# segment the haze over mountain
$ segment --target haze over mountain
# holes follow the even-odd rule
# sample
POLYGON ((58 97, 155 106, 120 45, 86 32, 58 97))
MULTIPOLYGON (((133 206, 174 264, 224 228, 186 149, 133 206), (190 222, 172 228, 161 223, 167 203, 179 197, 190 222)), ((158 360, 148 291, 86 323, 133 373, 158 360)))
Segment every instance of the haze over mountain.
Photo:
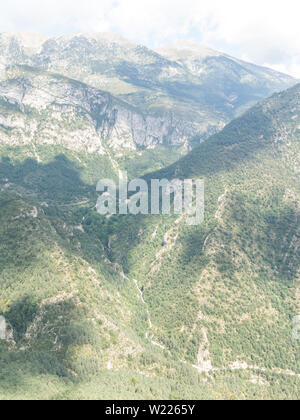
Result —
MULTIPOLYGON (((0 38, 1 61, 3 78, 7 78, 5 69, 12 65, 28 65, 40 70, 63 75, 83 82, 111 94, 136 107, 146 116, 150 115, 167 121, 168 130, 177 132, 175 144, 185 145, 187 141, 196 136, 196 143, 223 128, 226 123, 259 100, 293 85, 297 82, 291 77, 268 69, 242 62, 221 53, 206 49, 190 43, 179 43, 174 47, 163 49, 157 52, 130 42, 123 38, 113 34, 79 34, 45 38, 39 35, 1 33, 0 38)), ((191 145, 196 145, 192 140, 191 145)), ((152 141, 148 146, 153 146, 152 141)))
POLYGON ((300 236, 300 83, 249 107, 254 102, 295 83, 292 78, 186 42, 154 52, 113 35, 82 35, 43 38, 20 35, 0 34, 0 61, 3 69, 0 92, 0 315, 6 321, 5 340, 0 339, 0 399, 299 399, 299 341, 292 339, 292 318, 299 314, 300 236), (119 168, 128 170, 130 178, 144 175, 146 180, 161 178, 205 179, 205 222, 199 227, 186 226, 185 216, 100 216, 95 209, 97 180, 106 177, 116 179, 119 168))

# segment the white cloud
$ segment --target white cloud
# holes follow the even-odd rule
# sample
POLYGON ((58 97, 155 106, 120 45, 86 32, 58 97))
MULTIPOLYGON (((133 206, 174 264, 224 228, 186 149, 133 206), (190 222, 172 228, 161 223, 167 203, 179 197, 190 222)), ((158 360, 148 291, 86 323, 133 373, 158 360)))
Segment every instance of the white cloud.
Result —
POLYGON ((160 0, 45 0, 41 2, 37 0, 11 0, 1 6, 0 30, 44 32, 49 33, 111 31, 118 33, 138 43, 155 47, 181 39, 191 39, 200 43, 204 43, 233 55, 292 74, 300 78, 300 27, 299 23, 300 9, 299 0, 160 0))

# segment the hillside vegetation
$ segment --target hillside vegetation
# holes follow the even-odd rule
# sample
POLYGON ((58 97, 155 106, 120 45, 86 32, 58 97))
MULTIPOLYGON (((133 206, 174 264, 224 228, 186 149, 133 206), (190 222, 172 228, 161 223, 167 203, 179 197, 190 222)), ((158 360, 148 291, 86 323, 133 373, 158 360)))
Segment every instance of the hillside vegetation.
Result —
POLYGON ((0 399, 299 399, 299 341, 292 339, 293 318, 300 314, 300 222, 300 84, 251 107, 255 102, 296 83, 289 76, 250 64, 193 44, 180 43, 156 52, 109 34, 97 34, 56 37, 35 37, 27 35, 0 34, 0 315, 0 399), (96 210, 96 182, 102 178, 118 179, 119 170, 127 170, 130 178, 142 176, 148 181, 152 178, 205 179, 205 220, 201 226, 187 226, 184 216, 100 216, 96 210))
POLYGON ((116 216, 106 219, 96 213, 95 183, 100 176, 114 172, 98 157, 52 145, 37 145, 34 153, 26 146, 1 146, 0 178, 1 234, 0 257, 0 313, 7 321, 6 341, 0 341, 0 395, 2 399, 22 398, 71 399, 134 398, 209 399, 280 398, 299 398, 299 342, 291 339, 292 318, 299 313, 299 241, 300 89, 298 85, 253 108, 178 162, 146 177, 204 178, 206 187, 205 223, 198 227, 187 227, 183 218, 160 216, 116 216))

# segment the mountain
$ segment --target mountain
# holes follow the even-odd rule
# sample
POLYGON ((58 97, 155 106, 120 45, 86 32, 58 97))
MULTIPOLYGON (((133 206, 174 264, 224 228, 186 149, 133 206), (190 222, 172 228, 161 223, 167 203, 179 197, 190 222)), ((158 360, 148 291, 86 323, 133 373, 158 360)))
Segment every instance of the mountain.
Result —
MULTIPOLYGON (((0 38, 0 51, 2 70, 2 78, 6 78, 6 70, 12 65, 28 65, 47 72, 57 73, 82 82, 101 90, 106 91, 140 110, 144 114, 165 120, 175 120, 176 129, 181 126, 187 127, 189 131, 190 148, 223 128, 225 124, 259 100, 263 99, 275 92, 285 89, 296 83, 295 79, 280 73, 234 59, 224 54, 205 49, 197 45, 181 43, 174 47, 162 49, 156 52, 128 41, 114 34, 78 34, 53 37, 42 37, 38 35, 1 33, 0 38)), ((186 144, 186 136, 181 136, 181 146, 186 144)))
MULTIPOLYGON (((0 235, 0 314, 7 321, 6 340, 0 340, 0 395, 2 399, 24 398, 55 399, 136 399, 299 399, 299 341, 292 339, 292 318, 299 313, 299 283, 300 121, 300 85, 277 94, 255 106, 175 163, 148 175, 144 178, 200 178, 205 180, 205 222, 199 227, 186 226, 183 216, 124 216, 102 217, 95 210, 96 199, 95 183, 100 175, 111 170, 101 154, 91 154, 67 144, 36 144, 34 149, 27 144, 8 142, 0 144, 0 235)), ((49 105, 49 95, 55 94, 55 103, 62 105, 67 92, 66 115, 77 113, 78 102, 82 104, 82 120, 94 127, 93 114, 85 102, 87 91, 106 102, 121 101, 95 89, 69 79, 40 74, 30 78, 30 70, 26 70, 21 87, 19 75, 1 84, 2 140, 9 132, 7 110, 12 109, 11 120, 22 128, 24 113, 36 115, 49 105), (43 96, 40 87, 40 77, 45 85, 43 96)), ((62 127, 54 126, 60 132, 62 127)))
MULTIPOLYGON (((299 342, 292 339, 292 320, 299 312, 300 247, 299 212, 300 186, 299 178, 300 162, 300 84, 289 90, 274 96, 251 109, 172 166, 150 175, 146 179, 200 178, 205 180, 205 222, 199 227, 188 227, 183 217, 159 219, 145 216, 138 225, 134 217, 129 225, 116 233, 110 243, 113 261, 121 261, 128 277, 136 279, 143 292, 143 296, 151 317, 151 339, 172 353, 173 357, 191 364, 200 372, 216 379, 220 375, 228 379, 238 372, 249 382, 258 385, 255 392, 256 397, 268 389, 277 398, 291 398, 291 393, 299 397, 299 342), (129 236, 131 245, 130 251, 124 248, 129 236)), ((238 396, 242 398, 246 395, 242 390, 238 396)))
POLYGON ((194 75, 199 77, 203 86, 211 83, 210 87, 216 92, 222 92, 232 107, 242 106, 242 100, 245 106, 251 94, 254 100, 260 99, 264 96, 269 96, 274 90, 278 91, 283 90, 284 86, 293 84, 291 77, 268 68, 258 66, 238 59, 192 42, 186 41, 180 41, 175 44, 168 47, 164 47, 157 50, 159 54, 168 59, 178 63, 194 75), (213 86, 212 81, 216 84, 213 86))
POLYGON ((41 71, 31 67, 18 67, 10 70, 7 79, 0 84, 0 99, 2 107, 1 123, 2 131, 1 141, 8 144, 48 144, 63 145, 73 150, 85 150, 89 153, 105 154, 105 145, 111 152, 150 149, 160 145, 179 146, 191 136, 195 129, 194 125, 189 125, 173 118, 161 117, 144 114, 137 108, 105 92, 64 76, 41 71))

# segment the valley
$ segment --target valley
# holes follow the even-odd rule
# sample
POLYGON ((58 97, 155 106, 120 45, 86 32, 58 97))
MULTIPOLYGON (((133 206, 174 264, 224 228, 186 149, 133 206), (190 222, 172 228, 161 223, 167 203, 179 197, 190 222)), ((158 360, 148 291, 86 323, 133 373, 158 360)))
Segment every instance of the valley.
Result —
POLYGON ((0 399, 214 399, 299 399, 299 341, 292 339, 292 319, 299 314, 300 86, 289 76, 243 62, 196 45, 180 44, 156 52, 111 35, 81 35, 35 40, 1 33, 0 38, 1 65, 5 66, 5 76, 0 82, 0 314, 6 323, 5 339, 0 339, 0 399), (100 216, 96 210, 96 182, 102 178, 117 179, 119 169, 127 170, 130 178, 143 177, 148 183, 152 179, 203 179, 205 183, 205 220, 201 226, 186 226, 184 216, 100 216))

